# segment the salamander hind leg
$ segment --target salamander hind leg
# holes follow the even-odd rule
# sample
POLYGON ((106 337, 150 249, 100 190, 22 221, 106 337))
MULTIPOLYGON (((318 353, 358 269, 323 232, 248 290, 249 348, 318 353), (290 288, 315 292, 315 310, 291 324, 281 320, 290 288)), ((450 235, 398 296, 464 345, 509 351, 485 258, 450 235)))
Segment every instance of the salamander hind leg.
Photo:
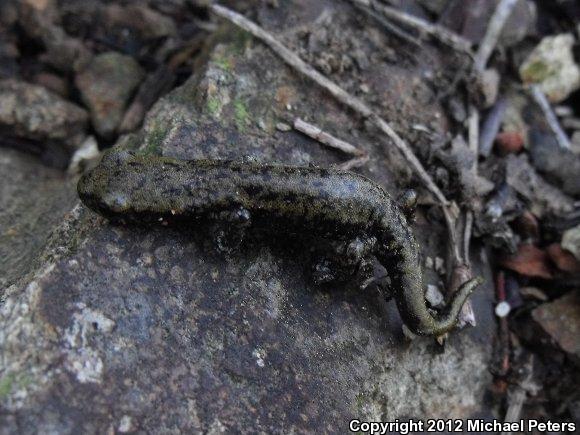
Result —
POLYGON ((330 248, 325 251, 312 266, 311 273, 312 279, 315 284, 321 285, 352 280, 356 276, 362 271, 367 271, 369 263, 368 258, 374 248, 377 239, 367 237, 357 237, 347 241, 332 242, 330 248))

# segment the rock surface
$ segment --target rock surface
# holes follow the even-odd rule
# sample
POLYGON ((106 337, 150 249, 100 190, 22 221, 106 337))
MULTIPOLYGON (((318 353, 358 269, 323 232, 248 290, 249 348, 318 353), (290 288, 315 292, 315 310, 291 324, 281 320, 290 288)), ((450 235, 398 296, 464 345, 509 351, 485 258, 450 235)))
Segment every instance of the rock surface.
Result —
POLYGON ((84 102, 90 109, 92 122, 97 132, 104 137, 110 137, 122 121, 123 114, 129 99, 144 76, 144 72, 137 62, 131 57, 114 52, 108 52, 96 56, 84 70, 78 74, 75 81, 84 102))
MULTIPOLYGON (((50 258, 27 283, 10 287, 0 311, 0 426, 7 432, 101 433, 106 431, 185 432, 346 432, 350 417, 373 419, 488 416, 483 399, 490 377, 488 370, 494 321, 490 312, 492 293, 487 283, 473 298, 479 327, 452 335, 443 353, 430 339, 405 340, 396 308, 374 292, 343 286, 327 292, 313 286, 307 277, 309 247, 274 241, 264 245, 251 235, 238 251, 225 257, 216 253, 212 240, 196 229, 118 227, 82 208, 67 223, 60 237, 67 245, 50 247, 44 258, 50 258)), ((141 152, 185 158, 240 158, 244 156, 299 165, 314 163, 327 166, 345 158, 294 131, 278 132, 276 125, 300 115, 367 150, 373 157, 363 171, 396 195, 395 180, 408 180, 409 172, 395 152, 384 148, 373 132, 355 138, 351 132, 361 130, 357 120, 314 86, 294 74, 270 50, 229 26, 208 52, 208 65, 151 109, 142 132, 125 138, 119 146, 139 147, 141 152)), ((409 127, 421 119, 440 134, 445 126, 432 91, 421 79, 425 64, 407 68, 382 62, 362 74, 367 83, 382 83, 379 94, 391 98, 382 110, 419 144, 428 140, 409 127), (393 82, 411 89, 409 94, 388 89, 393 82)), ((276 31, 297 23, 313 25, 327 7, 345 19, 343 39, 362 38, 355 19, 333 8, 347 7, 324 1, 291 6, 274 17, 262 14, 262 24, 276 31)), ((441 256, 446 233, 420 216, 414 230, 430 258, 441 256)), ((374 38, 387 38, 383 33, 369 29, 374 38)), ((433 271, 425 284, 436 282, 433 271)), ((373 45, 362 44, 372 55, 373 45)))
POLYGON ((28 155, 10 149, 0 148, 0 297, 6 287, 14 283, 37 266, 35 257, 47 243, 50 233, 62 220, 62 216, 69 211, 77 201, 75 186, 60 171, 46 167, 28 155))

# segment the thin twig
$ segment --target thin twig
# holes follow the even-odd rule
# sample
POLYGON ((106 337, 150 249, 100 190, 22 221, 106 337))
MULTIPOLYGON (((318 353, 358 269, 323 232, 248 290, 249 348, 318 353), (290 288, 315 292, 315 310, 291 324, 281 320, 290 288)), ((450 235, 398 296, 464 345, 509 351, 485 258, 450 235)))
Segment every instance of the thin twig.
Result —
POLYGON ((473 55, 471 42, 449 30, 442 27, 436 24, 433 24, 421 19, 405 13, 394 8, 385 5, 379 4, 371 0, 350 0, 364 6, 371 7, 375 10, 380 12, 386 17, 419 31, 420 35, 429 35, 458 51, 473 55))
POLYGON ((543 112, 547 122, 553 132, 560 147, 564 149, 570 149, 571 145, 570 140, 562 128, 546 96, 537 85, 531 85, 529 89, 532 96, 543 112))
MULTIPOLYGON (((468 140, 469 148, 472 152, 474 157, 471 171, 475 177, 477 174, 477 169, 479 149, 479 134, 480 116, 479 112, 475 106, 471 105, 469 108, 470 114, 468 122, 468 140)), ((465 224, 463 239, 463 259, 466 265, 470 265, 469 254, 472 228, 473 224, 473 212, 469 209, 466 213, 465 224)))
POLYGON ((390 22, 381 15, 372 9, 367 5, 365 5, 365 2, 360 0, 351 0, 354 7, 362 11, 375 20, 380 24, 389 32, 409 43, 417 47, 422 46, 419 40, 403 30, 399 27, 390 22))
MULTIPOLYGON (((475 106, 471 105, 469 109, 470 113, 468 124, 468 137, 469 149, 472 151, 474 158, 471 170, 475 177, 477 174, 477 162, 479 147, 479 132, 480 116, 479 112, 475 106)), ((467 271, 464 277, 465 282, 472 278, 472 274, 469 255, 472 233, 474 217, 473 211, 469 210, 465 214, 465 222, 463 236, 463 263, 467 271)), ((475 315, 471 302, 469 299, 463 307, 459 317, 459 325, 469 324, 475 326, 476 322, 475 315)))
POLYGON ((479 148, 479 155, 486 157, 490 155, 495 139, 498 134, 508 106, 506 98, 502 98, 497 101, 488 114, 481 129, 479 148))
POLYGON ((486 67, 488 61, 496 46, 506 22, 518 1, 519 0, 500 0, 502 1, 498 4, 490 21, 485 35, 479 47, 474 60, 474 67, 476 71, 483 71, 486 67))
POLYGON ((337 149, 345 153, 359 157, 363 157, 366 153, 353 145, 330 134, 324 131, 320 128, 297 117, 294 122, 294 128, 313 139, 318 141, 323 144, 335 149, 337 149))
MULTIPOLYGON (((508 405, 504 421, 506 423, 510 423, 519 422, 522 409, 527 399, 528 394, 535 396, 540 388, 533 382, 534 368, 534 358, 532 354, 525 363, 522 369, 523 375, 523 379, 515 385, 513 389, 508 396, 508 405)), ((512 431, 502 431, 500 435, 511 435, 512 431)))
POLYGON ((343 163, 336 165, 337 168, 344 171, 348 171, 352 169, 364 166, 369 160, 369 156, 370 155, 367 154, 363 155, 363 156, 351 159, 343 163))

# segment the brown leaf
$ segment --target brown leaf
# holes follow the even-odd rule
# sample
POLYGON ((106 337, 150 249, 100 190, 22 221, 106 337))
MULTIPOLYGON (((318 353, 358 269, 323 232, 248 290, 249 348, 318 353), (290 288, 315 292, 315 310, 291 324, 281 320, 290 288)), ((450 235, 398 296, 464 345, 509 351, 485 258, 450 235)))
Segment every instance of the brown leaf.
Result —
POLYGON ((570 273, 580 273, 580 262, 569 252, 563 249, 560 244, 555 243, 547 247, 546 251, 550 258, 552 260, 559 270, 570 273))
POLYGON ((516 254, 503 258, 500 263, 504 267, 525 276, 552 279, 552 274, 549 264, 549 257, 546 252, 532 245, 526 244, 520 245, 516 254))

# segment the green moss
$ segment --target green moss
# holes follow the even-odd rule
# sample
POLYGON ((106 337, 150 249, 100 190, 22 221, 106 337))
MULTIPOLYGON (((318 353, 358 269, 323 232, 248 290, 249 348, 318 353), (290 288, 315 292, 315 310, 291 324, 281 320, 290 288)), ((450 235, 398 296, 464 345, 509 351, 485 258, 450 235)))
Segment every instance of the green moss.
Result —
POLYGON ((212 96, 207 98, 207 108, 210 114, 215 117, 218 116, 221 111, 222 106, 221 102, 219 98, 215 96, 212 96))
POLYGON ((160 127, 156 125, 148 135, 146 140, 146 144, 144 148, 138 154, 145 155, 161 155, 161 146, 167 134, 167 129, 164 127, 160 127))
POLYGON ((227 56, 216 56, 214 59, 215 64, 219 67, 226 72, 230 72, 233 70, 234 62, 234 61, 231 57, 227 56))
POLYGON ((250 114, 244 101, 240 99, 236 99, 234 102, 235 118, 236 127, 241 131, 244 131, 246 127, 250 124, 250 114))
POLYGON ((533 62, 527 66, 522 70, 522 78, 527 82, 535 82, 535 83, 544 81, 550 74, 550 69, 548 65, 542 61, 537 61, 533 62))
POLYGON ((1 379, 0 380, 0 398, 4 398, 8 396, 11 392, 15 381, 15 376, 12 374, 8 374, 1 379))

